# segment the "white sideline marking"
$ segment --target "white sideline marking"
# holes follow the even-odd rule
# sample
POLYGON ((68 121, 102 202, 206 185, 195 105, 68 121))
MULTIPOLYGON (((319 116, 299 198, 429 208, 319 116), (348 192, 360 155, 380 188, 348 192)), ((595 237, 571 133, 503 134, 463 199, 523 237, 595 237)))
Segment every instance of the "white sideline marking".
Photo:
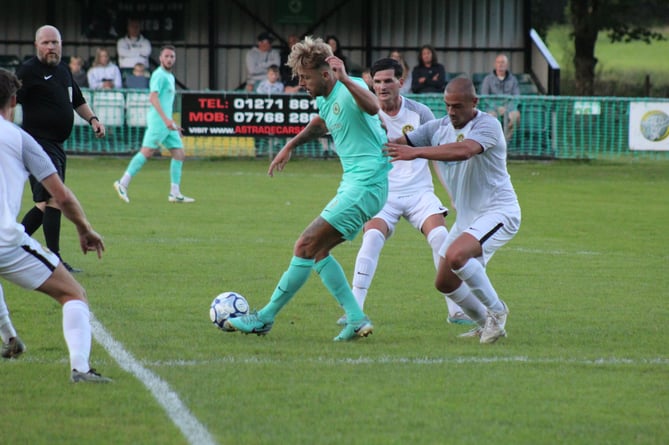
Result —
POLYGON ((180 430, 190 444, 197 445, 216 445, 214 438, 181 401, 176 393, 171 389, 169 385, 153 372, 140 364, 123 346, 111 336, 91 312, 91 323, 93 336, 119 365, 123 369, 137 378, 151 392, 153 396, 164 409, 172 421, 180 430))
MULTIPOLYGON (((384 356, 375 358, 371 357, 362 357, 336 358, 323 357, 289 360, 255 357, 234 357, 230 356, 209 360, 175 360, 141 361, 145 366, 160 367, 188 367, 227 364, 244 364, 279 365, 300 363, 321 364, 328 366, 333 365, 401 364, 416 365, 481 364, 510 363, 515 363, 532 365, 539 364, 606 366, 646 365, 659 366, 669 366, 669 357, 632 358, 616 357, 583 359, 556 357, 501 356, 481 357, 464 356, 442 357, 406 357, 384 356)), ((69 359, 63 358, 57 360, 31 357, 22 357, 20 361, 16 360, 8 360, 8 366, 25 362, 30 363, 56 363, 69 364, 69 359)), ((104 364, 107 360, 97 359, 95 363, 104 364)))
POLYGON ((176 360, 144 362, 152 366, 181 367, 220 364, 259 364, 263 365, 297 363, 303 362, 312 364, 337 365, 341 364, 352 365, 387 364, 434 365, 453 364, 483 364, 506 363, 546 364, 582 365, 605 366, 610 365, 614 366, 621 365, 650 365, 669 366, 669 358, 664 357, 644 358, 635 359, 610 357, 606 358, 583 359, 563 358, 533 358, 525 356, 515 356, 467 357, 463 356, 445 357, 405 357, 384 356, 375 358, 370 357, 340 358, 317 357, 310 359, 286 360, 255 357, 223 357, 212 360, 176 360))

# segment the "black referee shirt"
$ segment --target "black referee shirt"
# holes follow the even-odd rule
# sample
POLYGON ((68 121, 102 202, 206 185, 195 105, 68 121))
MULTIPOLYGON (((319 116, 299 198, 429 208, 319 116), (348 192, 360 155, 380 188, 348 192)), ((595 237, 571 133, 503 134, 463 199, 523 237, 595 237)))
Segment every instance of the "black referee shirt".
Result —
POLYGON ((73 110, 86 102, 79 88, 73 79, 67 64, 62 60, 57 66, 43 65, 36 56, 23 63, 17 71, 17 76, 23 83, 17 95, 18 102, 22 104, 23 110, 23 129, 34 137, 62 143, 71 135, 74 119, 73 110))

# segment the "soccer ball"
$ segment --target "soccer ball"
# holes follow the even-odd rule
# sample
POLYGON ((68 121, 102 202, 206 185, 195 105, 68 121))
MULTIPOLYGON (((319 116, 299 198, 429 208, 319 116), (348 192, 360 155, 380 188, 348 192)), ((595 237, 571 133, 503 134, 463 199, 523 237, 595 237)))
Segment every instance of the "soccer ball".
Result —
POLYGON ((225 331, 234 331, 233 328, 226 326, 226 322, 229 318, 233 318, 248 314, 249 310, 249 306, 247 301, 241 294, 234 292, 224 292, 215 297, 211 304, 209 313, 212 323, 219 328, 225 331))

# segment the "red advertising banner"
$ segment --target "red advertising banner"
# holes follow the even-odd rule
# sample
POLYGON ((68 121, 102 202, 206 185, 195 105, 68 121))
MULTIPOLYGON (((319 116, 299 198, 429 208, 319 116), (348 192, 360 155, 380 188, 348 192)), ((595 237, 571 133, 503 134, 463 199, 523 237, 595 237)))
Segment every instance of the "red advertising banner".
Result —
POLYGON ((181 125, 186 136, 269 136, 290 137, 299 133, 317 113, 316 101, 305 95, 286 94, 274 95, 203 93, 185 93, 181 94, 181 125))

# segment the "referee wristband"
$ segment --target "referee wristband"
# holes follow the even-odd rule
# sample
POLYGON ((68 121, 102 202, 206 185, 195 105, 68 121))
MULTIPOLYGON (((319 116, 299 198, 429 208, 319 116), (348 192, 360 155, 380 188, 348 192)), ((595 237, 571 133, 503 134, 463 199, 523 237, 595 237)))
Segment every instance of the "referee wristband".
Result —
POLYGON ((88 121, 89 125, 92 125, 92 122, 94 119, 98 121, 99 123, 99 118, 95 115, 91 117, 88 121))

